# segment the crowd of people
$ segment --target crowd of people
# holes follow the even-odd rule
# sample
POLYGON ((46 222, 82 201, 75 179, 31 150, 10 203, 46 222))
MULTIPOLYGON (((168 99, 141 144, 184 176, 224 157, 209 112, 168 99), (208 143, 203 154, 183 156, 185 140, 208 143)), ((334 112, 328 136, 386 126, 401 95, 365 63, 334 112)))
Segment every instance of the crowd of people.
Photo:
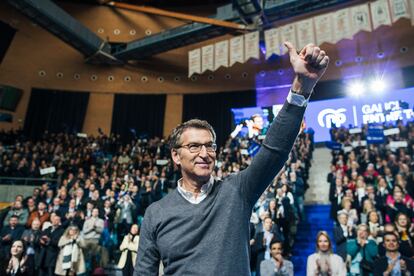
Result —
POLYGON ((337 265, 338 261, 326 262, 322 255, 326 252, 332 252, 332 246, 328 234, 322 234, 328 242, 330 250, 318 250, 320 255, 308 263, 308 275, 321 275, 314 271, 328 271, 340 266, 346 268, 348 275, 410 275, 414 270, 414 173, 414 122, 405 123, 399 122, 394 126, 390 125, 384 126, 385 132, 384 141, 377 143, 365 143, 371 134, 369 130, 370 126, 365 126, 361 129, 333 128, 331 132, 333 141, 342 145, 341 149, 337 148, 332 150, 332 159, 331 170, 327 177, 330 187, 331 217, 335 220, 334 235, 334 240, 336 247, 336 253, 341 259, 337 265))
MULTIPOLYGON (((125 275, 131 275, 135 263, 139 240, 139 230, 146 208, 175 188, 181 173, 173 166, 166 140, 157 138, 136 138, 125 144, 118 135, 87 137, 81 135, 44 133, 41 139, 35 141, 25 137, 22 131, 1 131, 0 136, 0 175, 5 183, 13 183, 16 177, 45 179, 40 187, 35 187, 31 196, 18 195, 8 208, 1 210, 1 223, 0 239, 1 275, 100 275, 108 264, 115 262, 125 275), (54 168, 44 175, 41 170, 54 168)), ((269 261, 274 257, 293 271, 286 259, 291 253, 297 222, 304 218, 303 199, 306 188, 313 148, 312 134, 301 132, 285 167, 255 205, 251 218, 251 269, 259 276, 261 267, 265 270, 269 267, 264 261, 269 261)), ((222 179, 249 166, 254 153, 250 148, 260 146, 261 135, 230 136, 227 142, 218 151, 218 161, 213 174, 215 178, 222 179)))

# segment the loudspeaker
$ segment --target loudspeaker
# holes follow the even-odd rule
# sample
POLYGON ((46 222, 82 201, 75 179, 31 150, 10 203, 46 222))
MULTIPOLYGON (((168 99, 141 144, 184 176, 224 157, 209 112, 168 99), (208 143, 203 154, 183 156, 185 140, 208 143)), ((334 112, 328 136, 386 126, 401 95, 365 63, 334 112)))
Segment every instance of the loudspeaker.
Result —
POLYGON ((2 109, 14 112, 19 102, 23 92, 22 90, 14 87, 2 85, 0 85, 0 109, 2 109))

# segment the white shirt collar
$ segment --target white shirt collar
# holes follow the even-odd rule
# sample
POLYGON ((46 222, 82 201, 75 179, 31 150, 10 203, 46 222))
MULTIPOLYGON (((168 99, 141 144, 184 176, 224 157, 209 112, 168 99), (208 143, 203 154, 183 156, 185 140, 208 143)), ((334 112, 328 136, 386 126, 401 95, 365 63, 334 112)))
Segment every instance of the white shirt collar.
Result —
POLYGON ((211 176, 209 181, 201 187, 200 192, 197 196, 197 198, 193 193, 186 190, 185 189, 182 184, 183 179, 182 178, 177 181, 177 189, 180 194, 189 202, 193 204, 198 204, 203 201, 211 190, 213 186, 214 182, 214 178, 215 177, 211 176))

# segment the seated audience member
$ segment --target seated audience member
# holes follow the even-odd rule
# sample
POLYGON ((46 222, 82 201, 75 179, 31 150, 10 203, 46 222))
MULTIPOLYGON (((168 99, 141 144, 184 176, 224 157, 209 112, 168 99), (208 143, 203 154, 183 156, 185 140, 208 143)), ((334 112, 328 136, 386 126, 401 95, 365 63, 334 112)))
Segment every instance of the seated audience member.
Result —
POLYGON ((135 264, 139 241, 139 229, 137 224, 133 224, 128 234, 124 236, 123 240, 120 246, 121 256, 119 261, 118 266, 121 269, 124 276, 128 276, 133 274, 135 264))
POLYGON ((42 276, 45 275, 50 276, 54 275, 56 263, 59 252, 59 248, 58 243, 65 230, 61 225, 61 218, 55 213, 51 218, 51 225, 47 229, 43 231, 39 240, 41 247, 39 262, 38 267, 40 267, 42 276))
POLYGON ((36 266, 40 257, 40 246, 39 242, 41 237, 40 220, 36 217, 32 222, 31 228, 24 231, 21 237, 21 239, 25 242, 26 246, 27 266, 27 271, 29 275, 38 275, 39 272, 36 266))
POLYGON ((6 271, 6 275, 19 276, 32 276, 28 272, 27 262, 26 264, 27 258, 25 252, 25 246, 23 241, 21 240, 15 240, 12 245, 11 247, 10 254, 11 255, 6 271))
POLYGON ((373 263, 378 253, 378 247, 375 241, 367 238, 369 237, 368 226, 365 224, 360 224, 357 228, 357 235, 356 239, 348 240, 347 245, 347 249, 348 259, 350 262, 350 275, 360 275, 371 274, 373 267, 373 263))
POLYGON ((24 230, 23 226, 18 224, 18 217, 13 215, 9 218, 8 225, 3 227, 2 228, 0 234, 1 243, 0 252, 1 253, 0 257, 4 257, 8 255, 10 251, 13 241, 20 239, 22 234, 24 230))
POLYGON ((401 255, 399 252, 399 248, 398 235, 393 232, 386 232, 384 235, 384 246, 386 251, 385 256, 381 257, 374 262, 374 269, 373 274, 376 276, 385 276, 400 275, 404 276, 407 275, 411 275, 414 270, 414 260, 401 255))
POLYGON ((268 260, 263 260, 260 265, 260 276, 294 276, 294 270, 292 262, 283 258, 283 242, 277 240, 273 240, 270 244, 270 248, 271 258, 268 260))
POLYGON ((60 275, 78 275, 82 274, 86 272, 85 259, 84 261, 83 249, 85 245, 83 238, 80 234, 79 228, 75 225, 70 225, 65 231, 61 237, 59 241, 58 245, 60 249, 56 264, 55 274, 60 275))
POLYGON ((346 269, 345 264, 340 256, 332 253, 332 244, 328 234, 324 231, 320 231, 317 235, 316 242, 316 253, 308 256, 307 263, 307 270, 306 275, 309 276, 329 275, 333 275, 346 276, 346 269))
POLYGON ((411 228, 411 223, 407 215, 403 213, 399 213, 396 217, 395 224, 397 232, 398 230, 399 238, 399 250, 402 255, 406 257, 411 258, 414 256, 414 230, 412 226, 411 228))

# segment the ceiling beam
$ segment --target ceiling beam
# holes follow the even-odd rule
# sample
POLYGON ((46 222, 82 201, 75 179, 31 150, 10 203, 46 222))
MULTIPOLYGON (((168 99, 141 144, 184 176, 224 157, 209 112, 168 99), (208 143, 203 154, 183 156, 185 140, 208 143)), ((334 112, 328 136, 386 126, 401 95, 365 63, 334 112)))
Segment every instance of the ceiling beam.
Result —
POLYGON ((162 9, 151 7, 143 6, 139 6, 125 3, 115 2, 113 1, 106 4, 109 6, 125 9, 162 16, 170 17, 178 19, 200 23, 203 23, 231 29, 242 30, 248 30, 251 28, 245 25, 213 18, 204 17, 187 14, 175 12, 167 11, 162 9))

